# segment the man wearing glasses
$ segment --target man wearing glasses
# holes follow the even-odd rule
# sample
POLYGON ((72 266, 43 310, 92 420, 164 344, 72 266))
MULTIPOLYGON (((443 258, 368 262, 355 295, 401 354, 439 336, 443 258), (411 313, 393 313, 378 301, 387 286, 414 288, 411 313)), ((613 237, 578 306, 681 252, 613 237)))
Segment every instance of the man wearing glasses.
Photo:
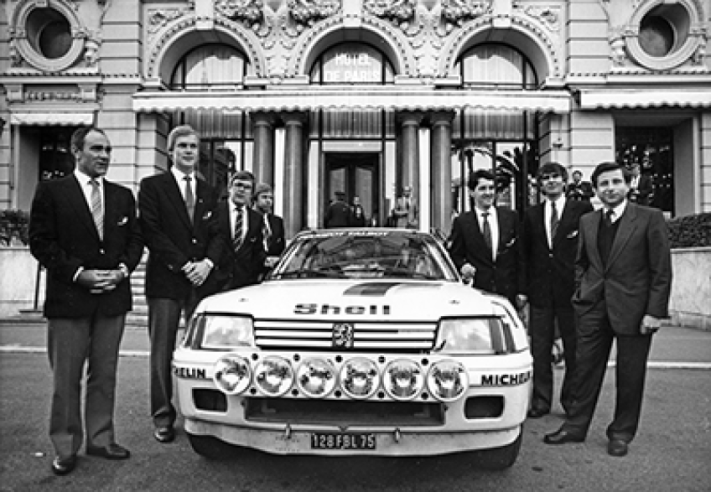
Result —
POLYGON ((259 275, 263 270, 267 254, 265 250, 262 229, 263 219, 261 215, 250 207, 255 184, 254 175, 248 171, 238 171, 231 178, 229 184, 229 199, 218 206, 215 219, 219 232, 222 251, 221 258, 215 277, 215 291, 221 291, 233 289, 258 283, 259 275))

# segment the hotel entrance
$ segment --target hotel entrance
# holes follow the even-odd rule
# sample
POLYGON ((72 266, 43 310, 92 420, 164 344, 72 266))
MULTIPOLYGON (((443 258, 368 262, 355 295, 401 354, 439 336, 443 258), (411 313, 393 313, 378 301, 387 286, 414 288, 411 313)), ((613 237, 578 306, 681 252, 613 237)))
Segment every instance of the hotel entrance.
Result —
POLYGON ((375 224, 381 224, 380 212, 383 206, 380 190, 380 153, 331 152, 324 153, 325 169, 324 211, 333 199, 336 191, 344 191, 347 203, 352 206, 354 197, 359 197, 361 205, 363 206, 367 223, 371 224, 371 219, 375 218, 375 224))

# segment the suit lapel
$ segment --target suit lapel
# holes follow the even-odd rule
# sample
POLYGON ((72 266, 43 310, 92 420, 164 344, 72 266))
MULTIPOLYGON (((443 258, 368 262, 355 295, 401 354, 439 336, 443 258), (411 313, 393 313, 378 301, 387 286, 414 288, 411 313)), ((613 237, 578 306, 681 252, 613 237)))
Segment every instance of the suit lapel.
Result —
POLYGON ((162 183, 165 194, 173 204, 181 220, 184 222, 185 226, 192 230, 192 226, 182 194, 172 172, 168 171, 163 174, 164 178, 162 183))
POLYGON ((589 244, 586 250, 591 253, 590 262, 598 266, 601 271, 603 268, 603 263, 598 246, 598 234, 604 208, 593 214, 592 219, 586 223, 586 228, 585 235, 590 238, 589 244))
POLYGON ((556 236, 553 238, 552 243, 554 246, 563 239, 566 235, 566 231, 576 228, 571 226, 574 220, 573 218, 575 214, 574 207, 574 202, 571 200, 566 200, 565 207, 564 205, 562 216, 561 216, 556 236))
POLYGON ((197 201, 195 207, 193 223, 197 223, 204 216, 205 212, 206 202, 206 198, 208 190, 204 181, 200 179, 196 179, 196 189, 197 201))
MULTIPOLYGON (((483 232, 480 225, 478 215, 476 209, 470 212, 471 214, 470 216, 471 220, 469 224, 470 233, 474 239, 477 248, 488 249, 483 236, 483 232)), ((489 260, 491 261, 491 255, 489 255, 489 260)))
POLYGON ((90 210, 80 184, 75 175, 71 179, 67 180, 67 191, 66 198, 76 212, 76 216, 83 225, 86 226, 90 233, 98 240, 100 239, 90 210))
POLYGON ((606 270, 610 268, 636 229, 636 222, 637 210, 634 204, 628 203, 627 208, 620 219, 620 223, 612 245, 606 267, 606 270))

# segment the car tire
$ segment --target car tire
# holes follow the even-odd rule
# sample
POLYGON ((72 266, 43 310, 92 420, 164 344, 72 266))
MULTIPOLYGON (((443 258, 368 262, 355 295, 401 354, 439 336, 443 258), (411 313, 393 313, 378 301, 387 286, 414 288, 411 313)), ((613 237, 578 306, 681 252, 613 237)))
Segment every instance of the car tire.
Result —
POLYGON ((193 450, 198 454, 206 459, 215 461, 222 460, 227 460, 236 455, 238 448, 214 437, 211 436, 188 434, 188 439, 193 450))
POLYGON ((476 451, 472 452, 474 459, 475 466, 488 470, 503 470, 509 468, 514 464, 518 457, 522 441, 523 433, 523 428, 521 427, 519 435, 511 444, 498 448, 476 451))

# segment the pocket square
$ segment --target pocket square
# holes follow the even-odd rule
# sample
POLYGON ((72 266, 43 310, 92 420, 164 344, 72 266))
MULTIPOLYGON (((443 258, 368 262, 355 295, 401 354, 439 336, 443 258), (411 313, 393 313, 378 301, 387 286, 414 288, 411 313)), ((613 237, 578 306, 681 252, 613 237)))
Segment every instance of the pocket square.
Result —
POLYGON ((579 233, 579 232, 577 229, 569 233, 566 237, 568 239, 572 239, 577 237, 579 233))
POLYGON ((203 215, 202 220, 209 220, 212 215, 212 211, 208 211, 203 215))
POLYGON ((513 246, 516 242, 517 238, 515 237, 514 237, 507 243, 506 243, 504 247, 507 248, 509 248, 513 246))
POLYGON ((118 221, 117 226, 122 226, 128 223, 129 219, 128 216, 124 216, 118 221))

